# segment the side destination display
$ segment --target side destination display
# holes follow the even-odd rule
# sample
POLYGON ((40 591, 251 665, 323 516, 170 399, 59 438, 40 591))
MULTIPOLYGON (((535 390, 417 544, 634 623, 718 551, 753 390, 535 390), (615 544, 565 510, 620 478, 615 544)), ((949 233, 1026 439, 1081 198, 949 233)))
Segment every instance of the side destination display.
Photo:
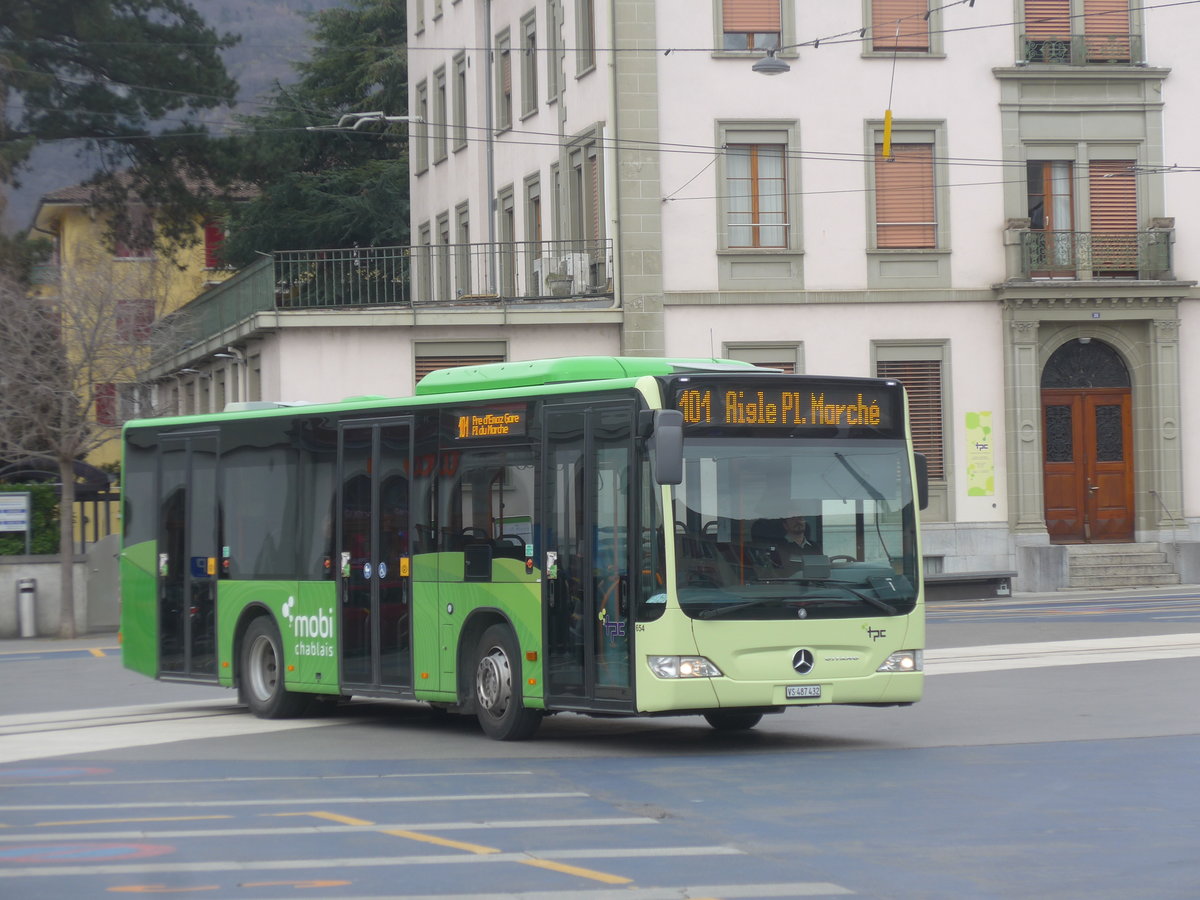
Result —
POLYGON ((508 404, 493 408, 483 407, 455 410, 454 414, 457 425, 457 439, 462 440, 488 438, 522 436, 526 434, 527 422, 527 407, 523 404, 508 404))
POLYGON ((676 384, 673 406, 682 413, 685 425, 737 427, 741 426, 795 428, 863 427, 887 431, 895 431, 900 423, 900 390, 893 385, 857 383, 835 383, 798 385, 794 382, 776 385, 750 384, 745 382, 707 381, 702 385, 676 384))

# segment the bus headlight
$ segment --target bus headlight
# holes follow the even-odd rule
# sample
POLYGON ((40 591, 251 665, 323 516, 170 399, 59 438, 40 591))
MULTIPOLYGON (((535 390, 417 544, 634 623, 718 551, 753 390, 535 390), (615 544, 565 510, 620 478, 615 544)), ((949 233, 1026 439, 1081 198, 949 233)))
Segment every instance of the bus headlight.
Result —
POLYGON ((900 650, 893 653, 877 668, 876 672, 893 673, 915 672, 923 670, 923 650, 900 650))
POLYGON ((708 659, 698 656, 648 656, 647 661, 650 668, 657 677, 666 679, 685 678, 703 678, 720 677, 723 673, 708 659))

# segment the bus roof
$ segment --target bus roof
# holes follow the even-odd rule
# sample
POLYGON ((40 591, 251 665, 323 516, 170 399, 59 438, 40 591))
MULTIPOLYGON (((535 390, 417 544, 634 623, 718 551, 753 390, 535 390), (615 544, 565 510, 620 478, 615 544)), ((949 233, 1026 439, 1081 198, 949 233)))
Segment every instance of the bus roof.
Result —
POLYGON ((415 393, 419 396, 564 383, 596 381, 639 377, 647 375, 666 375, 687 372, 726 372, 757 368, 753 364, 741 361, 721 359, 674 359, 670 358, 587 356, 485 364, 435 370, 427 375, 417 384, 415 393))

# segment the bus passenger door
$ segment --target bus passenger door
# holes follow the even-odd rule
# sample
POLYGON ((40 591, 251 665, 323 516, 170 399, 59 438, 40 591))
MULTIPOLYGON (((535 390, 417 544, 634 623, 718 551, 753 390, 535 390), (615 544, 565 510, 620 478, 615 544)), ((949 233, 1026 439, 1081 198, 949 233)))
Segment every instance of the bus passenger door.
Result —
POLYGON ((159 626, 159 675, 216 678, 216 590, 219 570, 217 525, 216 480, 218 440, 215 432, 164 437, 159 449, 158 484, 159 510, 157 570, 159 626))
POLYGON ((411 570, 410 527, 411 419, 392 419, 365 423, 344 423, 339 434, 338 566, 341 672, 342 686, 376 689, 411 688, 411 570))
POLYGON ((547 693, 554 706, 620 710, 631 706, 630 644, 633 636, 630 621, 630 526, 633 497, 632 445, 634 412, 632 403, 546 406, 545 480, 543 493, 545 541, 543 555, 547 693))

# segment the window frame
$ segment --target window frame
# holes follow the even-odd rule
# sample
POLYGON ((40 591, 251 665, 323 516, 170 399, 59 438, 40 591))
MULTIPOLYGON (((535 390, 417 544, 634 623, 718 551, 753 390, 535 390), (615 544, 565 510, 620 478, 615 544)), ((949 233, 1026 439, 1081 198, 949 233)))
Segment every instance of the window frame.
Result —
MULTIPOLYGON (((950 342, 947 338, 926 340, 871 340, 871 368, 876 377, 898 377, 880 374, 880 364, 939 363, 938 401, 941 421, 938 429, 941 445, 941 478, 934 475, 935 469, 931 468, 929 481, 930 497, 929 507, 921 513, 924 521, 952 521, 953 477, 954 468, 953 449, 953 422, 950 342)), ((924 452, 918 441, 917 429, 914 429, 913 446, 915 452, 924 452)), ((913 398, 910 394, 910 419, 913 418, 913 398)))
POLYGON ((521 58, 521 118, 523 119, 537 113, 539 104, 538 91, 538 68, 539 58, 538 51, 536 10, 530 9, 520 20, 521 58))
MULTIPOLYGON (((713 57, 739 59, 763 57, 766 48, 748 49, 725 49, 725 8, 727 4, 738 0, 713 0, 713 57)), ((790 2, 780 2, 780 29, 778 46, 788 48, 780 51, 776 54, 779 58, 794 59, 798 57, 798 51, 790 45, 796 44, 795 17, 795 4, 790 2)))
POLYGON ((413 175, 421 175, 428 171, 430 163, 429 158, 428 124, 429 120, 429 96, 427 80, 423 79, 415 84, 414 97, 414 114, 418 119, 410 130, 410 137, 413 175))
POLYGON ((448 140, 447 75, 446 68, 443 64, 433 71, 433 130, 432 164, 436 166, 448 158, 448 140))
POLYGON ((596 29, 595 0, 575 0, 576 64, 576 79, 596 70, 596 29))
POLYGON ((862 56, 866 58, 945 58, 942 5, 931 0, 924 0, 928 16, 924 21, 926 29, 927 49, 895 49, 885 46, 875 47, 874 31, 876 4, 892 2, 897 4, 912 3, 914 0, 862 0, 863 25, 866 30, 863 40, 862 56))
POLYGON ((464 51, 455 54, 452 60, 453 81, 451 147, 452 151, 456 152, 466 147, 468 142, 467 129, 467 92, 468 88, 466 55, 464 51))
POLYGON ((507 27, 496 34, 494 45, 495 70, 494 75, 495 99, 495 129, 497 133, 509 130, 513 127, 514 113, 511 32, 507 27))
POLYGON ((934 246, 909 248, 879 246, 879 223, 877 217, 876 173, 877 147, 882 144, 883 120, 871 120, 866 123, 866 143, 865 147, 866 169, 867 244, 869 253, 895 255, 913 255, 937 253, 948 253, 950 249, 949 192, 945 187, 949 182, 945 148, 947 144, 945 121, 921 121, 913 120, 893 123, 891 140, 892 146, 911 144, 927 144, 931 146, 933 207, 934 216, 934 246))
POLYGON ((750 254, 775 254, 801 251, 802 232, 800 194, 801 189, 800 138, 798 121, 793 119, 774 120, 717 120, 716 145, 722 149, 717 158, 717 210, 718 252, 750 254), (782 246, 762 247, 731 245, 729 235, 729 224, 731 215, 729 186, 731 175, 725 148, 733 145, 783 145, 783 168, 786 194, 785 211, 786 238, 782 246))

